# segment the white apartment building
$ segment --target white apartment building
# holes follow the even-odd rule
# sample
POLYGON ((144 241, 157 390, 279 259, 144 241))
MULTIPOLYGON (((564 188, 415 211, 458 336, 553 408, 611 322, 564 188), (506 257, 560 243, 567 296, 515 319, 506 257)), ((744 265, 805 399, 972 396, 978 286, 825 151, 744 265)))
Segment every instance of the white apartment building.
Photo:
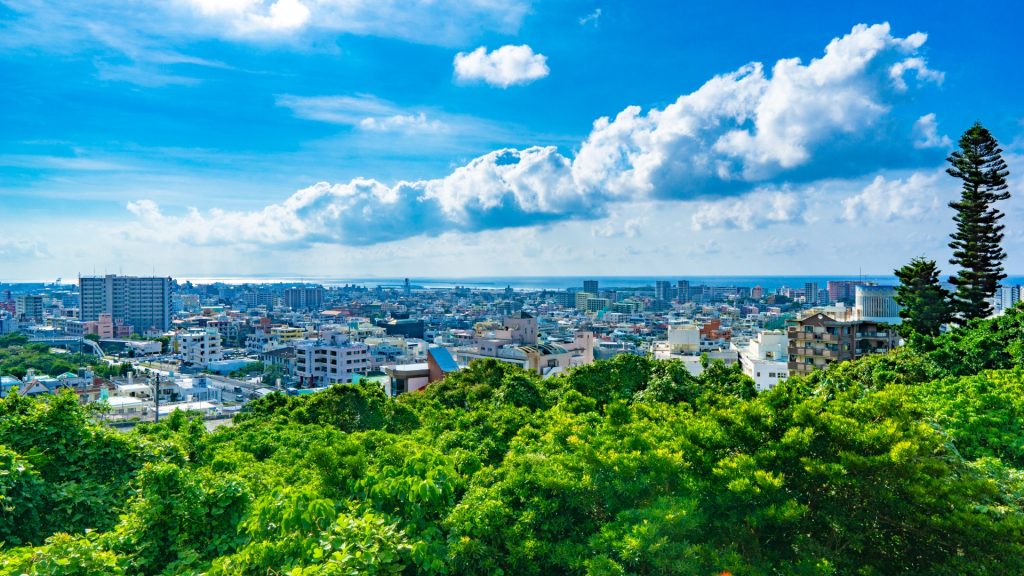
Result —
POLYGON ((178 333, 174 336, 178 343, 178 349, 185 362, 200 366, 206 366, 211 362, 221 360, 223 355, 222 341, 220 333, 214 328, 198 328, 178 333))
POLYGON ((296 375, 305 386, 324 387, 336 384, 351 383, 356 375, 367 372, 373 365, 368 346, 364 343, 352 342, 343 334, 332 332, 325 332, 319 340, 297 341, 293 343, 296 355, 295 362, 296 375))
POLYGON ((767 331, 758 333, 754 339, 750 341, 748 345, 737 349, 744 374, 753 379, 758 390, 762 391, 771 389, 781 381, 789 377, 788 360, 788 335, 782 331, 767 331))

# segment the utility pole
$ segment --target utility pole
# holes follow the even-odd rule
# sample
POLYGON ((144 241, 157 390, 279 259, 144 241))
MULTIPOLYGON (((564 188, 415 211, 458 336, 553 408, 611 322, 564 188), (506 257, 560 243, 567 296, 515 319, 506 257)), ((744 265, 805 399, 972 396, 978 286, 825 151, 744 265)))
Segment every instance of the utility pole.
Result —
POLYGON ((157 423, 159 422, 159 413, 160 391, 160 375, 158 372, 156 376, 155 395, 155 409, 154 422, 157 423))

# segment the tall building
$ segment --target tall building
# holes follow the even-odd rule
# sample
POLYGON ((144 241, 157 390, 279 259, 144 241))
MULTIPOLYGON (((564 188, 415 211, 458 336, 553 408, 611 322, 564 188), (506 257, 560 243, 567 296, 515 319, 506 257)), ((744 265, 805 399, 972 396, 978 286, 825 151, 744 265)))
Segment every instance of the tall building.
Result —
POLYGON ((760 300, 764 296, 763 289, 760 285, 757 285, 751 289, 750 297, 755 300, 760 300))
POLYGON ((855 286, 855 308, 858 319, 896 325, 900 324, 903 320, 898 316, 901 308, 895 301, 895 286, 855 286))
POLYGON ((43 309, 42 296, 38 295, 18 295, 15 300, 15 315, 19 320, 33 322, 39 324, 43 323, 43 309))
POLYGON ((139 277, 108 275, 104 276, 80 276, 80 318, 82 322, 98 321, 100 314, 106 313, 111 315, 115 323, 130 326, 138 333, 153 329, 162 331, 170 328, 172 300, 171 295, 171 277, 139 277))
POLYGON ((1022 300, 1022 286, 1017 285, 1003 286, 998 287, 992 299, 991 303, 993 307, 993 311, 995 315, 999 315, 1014 307, 1019 302, 1022 300))
POLYGON ((322 286, 305 286, 284 289, 284 298, 285 306, 293 310, 304 310, 315 311, 323 308, 324 292, 322 286))
POLYGON ((841 281, 827 281, 827 287, 830 303, 837 303, 841 302, 849 304, 855 300, 855 287, 860 286, 872 285, 871 282, 859 281, 839 280, 841 281))
POLYGON ((665 301, 669 301, 673 299, 672 294, 672 287, 670 281, 662 281, 658 280, 655 285, 655 296, 657 300, 665 301))
POLYGON ((585 280, 583 283, 583 292, 589 293, 595 295, 595 296, 599 294, 599 282, 596 280, 585 280))
POLYGON ((804 289, 805 301, 807 304, 814 305, 818 304, 818 284, 815 282, 806 282, 804 289))
POLYGON ((688 280, 679 280, 677 283, 677 298, 679 302, 684 303, 690 301, 690 284, 688 280))
POLYGON ((597 297, 597 293, 585 292, 576 292, 575 295, 575 308, 577 309, 587 311, 587 303, 588 299, 593 299, 597 297))

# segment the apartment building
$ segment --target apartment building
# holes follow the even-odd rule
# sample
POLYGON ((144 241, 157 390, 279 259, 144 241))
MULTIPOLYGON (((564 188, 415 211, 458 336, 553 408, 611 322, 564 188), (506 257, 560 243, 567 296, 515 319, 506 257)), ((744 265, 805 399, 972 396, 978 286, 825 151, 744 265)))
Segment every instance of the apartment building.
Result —
POLYGON ((105 276, 84 276, 79 278, 80 292, 80 318, 82 322, 99 321, 99 314, 111 314, 115 324, 130 326, 140 334, 149 331, 164 331, 170 329, 172 304, 171 291, 171 277, 139 277, 107 275, 105 276))
POLYGON ((221 360, 223 356, 222 340, 219 332, 214 328, 194 328, 177 334, 175 338, 178 343, 178 350, 185 362, 199 366, 206 366, 210 363, 221 360))
POLYGON ((368 347, 365 343, 351 342, 345 334, 326 331, 320 339, 294 343, 295 353, 295 374, 304 386, 322 387, 353 382, 355 377, 370 370, 372 362, 368 347))
POLYGON ((791 321, 787 329, 788 341, 788 367, 791 375, 805 375, 833 363, 851 360, 873 353, 885 353, 897 345, 898 337, 886 324, 875 321, 856 319, 852 310, 830 312, 813 310, 798 319, 791 321))

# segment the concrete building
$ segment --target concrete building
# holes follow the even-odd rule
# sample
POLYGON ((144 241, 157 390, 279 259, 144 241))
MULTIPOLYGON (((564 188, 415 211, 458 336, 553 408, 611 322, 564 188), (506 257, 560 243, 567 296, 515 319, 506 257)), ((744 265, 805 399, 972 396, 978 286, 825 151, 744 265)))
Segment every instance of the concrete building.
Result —
POLYGON ((816 305, 819 304, 818 297, 818 284, 815 282, 806 282, 804 288, 805 303, 812 305, 816 305))
POLYGON ((887 352, 896 346, 899 338, 894 332, 883 327, 877 322, 856 319, 852 311, 845 315, 832 315, 819 311, 811 311, 800 318, 791 322, 787 329, 788 339, 789 371, 791 375, 805 375, 833 363, 851 360, 870 354, 887 352))
POLYGON ((111 314, 115 324, 130 326, 138 333, 155 330, 164 331, 171 327, 171 279, 167 277, 138 277, 108 275, 104 276, 80 276, 80 319, 84 322, 97 321, 102 313, 111 314))
POLYGON ((98 336, 102 339, 109 339, 115 337, 114 323, 112 315, 108 313, 101 313, 95 321, 83 322, 83 330, 84 334, 92 334, 98 336))
POLYGON ((223 356, 222 341, 220 333, 215 328, 195 328, 174 335, 178 345, 178 350, 186 363, 206 367, 212 362, 221 360, 223 356))
POLYGON ((16 318, 6 311, 0 311, 0 335, 17 332, 20 326, 16 318))
POLYGON ((589 293, 597 296, 599 293, 599 282, 596 280, 585 280, 583 283, 583 292, 589 293))
POLYGON ((351 342, 343 333, 325 332, 320 339, 314 341, 294 342, 295 354, 295 374, 304 386, 324 387, 336 384, 351 383, 358 374, 364 373, 371 368, 371 359, 367 345, 363 343, 351 342))
POLYGON ((670 352, 677 354, 696 354, 700 353, 701 336, 699 327, 695 325, 676 325, 668 327, 667 339, 670 352))
POLYGON ((744 373, 753 379, 758 390, 766 390, 770 389, 789 376, 788 335, 782 331, 767 331, 759 333, 744 347, 738 348, 739 356, 744 373))
POLYGON ((1018 304, 1021 300, 1022 292, 1022 287, 1018 285, 1010 286, 999 286, 991 301, 994 315, 1001 315, 1018 304))
POLYGON ((20 295, 15 298, 15 316, 23 322, 37 324, 43 324, 43 298, 39 295, 20 295))
POLYGON ((655 284, 655 299, 667 302, 673 300, 673 292, 671 282, 658 280, 655 284))
POLYGON ((597 298, 596 292, 593 293, 591 292, 584 291, 575 293, 575 308, 578 310, 587 311, 587 303, 588 299, 592 299, 597 298))
POLYGON ((323 308, 324 290, 322 286, 305 286, 299 287, 288 288, 284 290, 284 305, 288 308, 295 310, 316 311, 323 308))
POLYGON ((680 303, 685 303, 690 301, 690 284, 688 280, 679 280, 677 283, 677 298, 680 303))
POLYGON ((839 303, 852 304, 855 299, 855 288, 858 286, 867 286, 872 284, 864 281, 850 281, 844 280, 842 281, 827 281, 827 289, 830 303, 839 303))
POLYGON ((861 320, 895 325, 902 324, 902 319, 898 316, 901 308, 895 301, 895 286, 869 286, 863 285, 855 287, 855 314, 861 320))
POLYGON ((388 367, 385 367, 385 372, 390 378, 391 383, 389 393, 392 397, 400 394, 422 390, 430 381, 430 367, 428 363, 416 363, 414 364, 401 364, 388 367))

